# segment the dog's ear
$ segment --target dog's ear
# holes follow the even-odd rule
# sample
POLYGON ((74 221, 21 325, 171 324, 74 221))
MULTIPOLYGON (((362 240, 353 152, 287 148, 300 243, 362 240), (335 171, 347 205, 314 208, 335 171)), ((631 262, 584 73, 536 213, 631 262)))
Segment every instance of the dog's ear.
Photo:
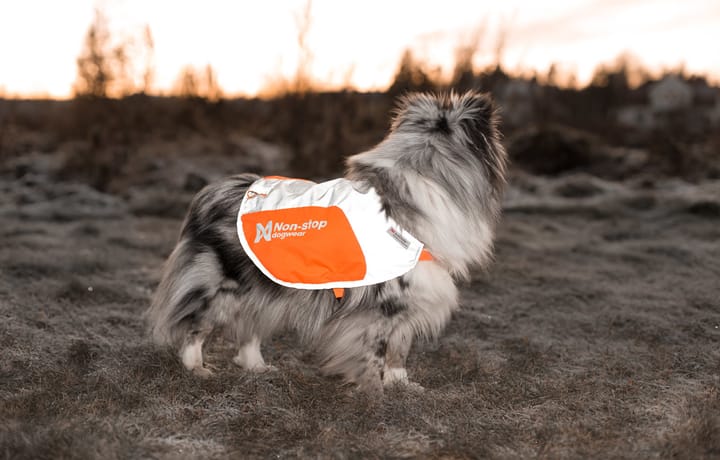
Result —
POLYGON ((484 164, 488 175, 492 183, 499 186, 505 182, 507 155, 501 144, 501 137, 499 129, 499 116, 492 98, 487 94, 471 91, 459 96, 451 97, 448 118, 454 128, 456 137, 466 144, 467 148, 484 164))
POLYGON ((408 93, 400 98, 394 111, 394 116, 392 126, 392 131, 409 131, 429 134, 439 129, 443 129, 448 130, 447 119, 444 112, 445 97, 439 97, 426 93, 408 93))
MULTIPOLYGON (((494 102, 490 96, 486 94, 473 91, 469 91, 458 97, 453 98, 450 118, 456 122, 458 128, 462 129, 469 138, 478 141, 477 136, 481 135, 485 136, 485 141, 490 142, 498 137, 497 127, 498 123, 498 117, 494 102)), ((483 145, 481 142, 475 145, 483 145)))
POLYGON ((436 95, 425 93, 411 93, 400 98, 396 109, 392 127, 393 131, 400 130, 405 130, 428 134, 439 133, 447 135, 462 134, 471 138, 481 134, 489 138, 497 136, 497 123, 498 119, 493 101, 488 95, 474 91, 469 91, 460 96, 454 94, 436 95))

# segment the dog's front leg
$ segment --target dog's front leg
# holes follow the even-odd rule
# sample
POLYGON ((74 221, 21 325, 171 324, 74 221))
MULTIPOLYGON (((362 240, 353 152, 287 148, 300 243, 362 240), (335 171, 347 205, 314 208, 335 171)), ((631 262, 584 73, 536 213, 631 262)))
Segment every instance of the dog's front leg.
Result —
POLYGON ((251 339, 240 347, 238 353, 233 360, 234 363, 243 368, 252 372, 258 373, 262 373, 270 371, 275 371, 278 369, 274 366, 270 365, 265 362, 261 353, 260 344, 260 340, 257 336, 253 335, 251 339))

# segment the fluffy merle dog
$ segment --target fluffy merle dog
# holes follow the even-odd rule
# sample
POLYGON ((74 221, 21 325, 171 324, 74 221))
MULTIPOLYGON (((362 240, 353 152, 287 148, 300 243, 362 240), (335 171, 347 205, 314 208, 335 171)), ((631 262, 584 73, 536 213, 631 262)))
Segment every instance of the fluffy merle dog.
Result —
POLYGON ((197 375, 208 376, 212 372, 203 364, 202 343, 214 329, 219 329, 240 348, 233 362, 248 370, 260 372, 274 368, 264 362, 259 344, 281 328, 295 329, 303 341, 318 353, 322 370, 330 374, 337 374, 367 390, 382 390, 383 384, 408 383, 405 363, 413 339, 438 336, 458 306, 457 281, 468 277, 470 267, 487 265, 491 259, 493 235, 500 211, 507 156, 499 140, 498 119, 489 96, 470 91, 462 95, 411 94, 401 100, 390 133, 377 147, 347 159, 347 177, 361 189, 373 186, 381 198, 385 212, 420 241, 433 255, 434 261, 422 261, 404 276, 375 285, 347 289, 339 302, 330 290, 305 290, 283 287, 266 278, 245 254, 237 237, 236 222, 239 206, 249 186, 260 177, 250 174, 237 175, 204 187, 193 200, 175 248, 166 263, 163 276, 146 316, 155 342, 176 348, 185 367, 197 375))

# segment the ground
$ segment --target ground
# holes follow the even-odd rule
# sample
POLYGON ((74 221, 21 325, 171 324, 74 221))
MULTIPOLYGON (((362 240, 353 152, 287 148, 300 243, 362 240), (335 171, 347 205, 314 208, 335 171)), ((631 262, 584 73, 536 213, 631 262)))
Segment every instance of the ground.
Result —
POLYGON ((318 373, 311 355, 287 332, 266 345, 266 359, 280 371, 255 376, 232 365, 232 347, 218 339, 208 346, 208 361, 217 368, 214 378, 200 379, 183 370, 173 353, 150 345, 140 320, 159 277, 160 268, 174 244, 191 191, 138 188, 127 194, 106 194, 79 183, 58 181, 30 167, 0 177, 0 456, 6 458, 187 458, 266 457, 375 458, 385 457, 480 458, 720 458, 720 180, 691 184, 675 179, 610 182, 577 173, 551 179, 515 173, 507 194, 493 265, 462 286, 462 307, 439 340, 414 346, 407 371, 425 392, 394 388, 373 399, 318 373))

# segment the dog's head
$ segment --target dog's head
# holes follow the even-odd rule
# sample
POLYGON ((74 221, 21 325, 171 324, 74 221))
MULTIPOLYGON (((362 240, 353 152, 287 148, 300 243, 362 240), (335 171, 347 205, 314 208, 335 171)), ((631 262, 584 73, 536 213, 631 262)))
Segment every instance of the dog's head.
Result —
POLYGON ((376 148, 348 158, 348 178, 373 186, 383 199, 384 210, 392 217, 410 230, 450 266, 452 272, 467 276, 469 264, 485 264, 491 254, 493 230, 500 213, 502 192, 505 182, 507 155, 501 144, 496 111, 489 96, 475 92, 469 92, 462 95, 411 94, 401 99, 389 135, 376 148))
POLYGON ((394 118, 391 131, 384 141, 372 150, 352 157, 348 161, 350 177, 364 176, 363 171, 385 169, 416 174, 433 181, 456 197, 482 201, 497 206, 506 181, 507 155, 500 142, 501 135, 498 128, 499 118, 491 98, 486 94, 470 91, 461 95, 453 94, 436 95, 425 93, 409 94, 401 99, 394 118))
POLYGON ((482 172, 493 188, 501 188, 505 182, 506 162, 506 154, 500 143, 500 134, 498 128, 498 118, 492 99, 487 95, 475 92, 468 92, 460 96, 453 94, 436 96, 424 93, 408 95, 402 99, 393 122, 391 136, 408 144, 408 156, 404 156, 401 161, 406 161, 420 168, 433 168, 441 164, 448 163, 482 172))

